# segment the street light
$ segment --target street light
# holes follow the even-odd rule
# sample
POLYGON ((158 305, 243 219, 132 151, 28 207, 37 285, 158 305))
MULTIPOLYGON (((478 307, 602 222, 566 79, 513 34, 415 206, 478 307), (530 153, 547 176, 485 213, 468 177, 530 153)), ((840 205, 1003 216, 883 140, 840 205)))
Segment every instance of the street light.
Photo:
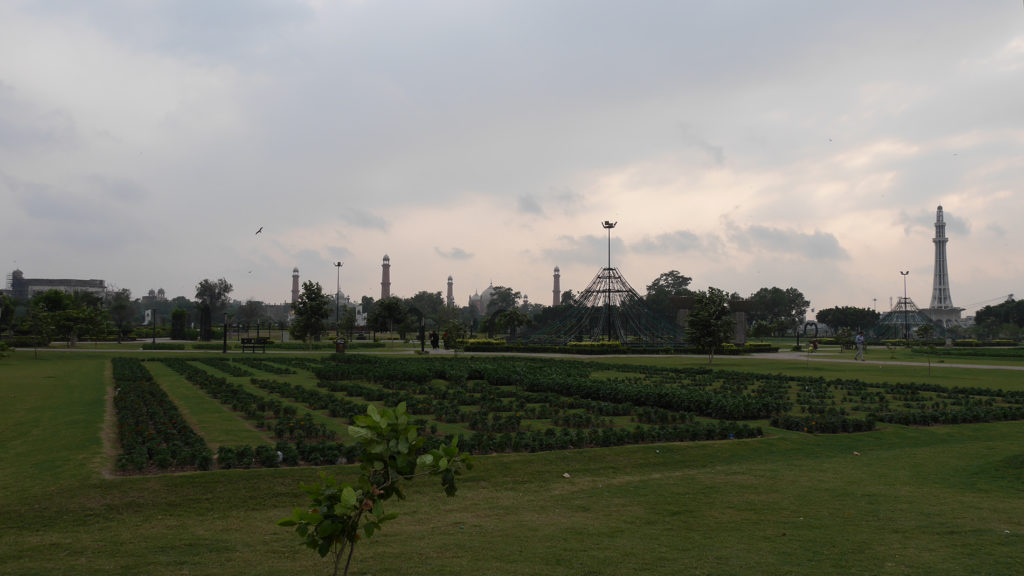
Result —
POLYGON ((610 313, 611 288, 612 278, 610 255, 610 236, 611 230, 617 225, 617 221, 613 222, 605 220, 602 225, 608 232, 608 265, 606 269, 606 272, 608 280, 606 300, 606 308, 607 330, 608 341, 612 341, 612 325, 610 313))
POLYGON ((343 265, 344 262, 338 261, 333 264, 336 268, 337 273, 336 284, 336 333, 336 338, 340 338, 340 319, 339 315, 340 297, 340 269, 343 265))
POLYGON ((900 271, 900 273, 903 277, 904 291, 903 306, 903 310, 905 330, 905 343, 909 348, 909 327, 907 305, 907 289, 906 284, 909 271, 900 271))

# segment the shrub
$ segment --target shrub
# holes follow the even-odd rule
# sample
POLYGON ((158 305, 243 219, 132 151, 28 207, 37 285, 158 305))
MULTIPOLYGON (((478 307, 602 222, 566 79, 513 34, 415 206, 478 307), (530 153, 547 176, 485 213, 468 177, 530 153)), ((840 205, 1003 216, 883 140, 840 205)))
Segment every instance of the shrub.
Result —
POLYGON ((164 350, 185 350, 185 345, 182 343, 174 343, 160 342, 156 343, 148 342, 143 344, 142 345, 142 349, 151 351, 164 350))

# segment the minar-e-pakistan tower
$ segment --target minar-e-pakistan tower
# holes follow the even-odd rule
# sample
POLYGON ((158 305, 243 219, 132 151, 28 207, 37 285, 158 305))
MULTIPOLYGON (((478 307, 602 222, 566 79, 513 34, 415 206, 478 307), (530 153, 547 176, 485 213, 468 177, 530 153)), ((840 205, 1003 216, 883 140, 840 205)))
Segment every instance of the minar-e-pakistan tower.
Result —
POLYGON ((942 205, 937 207, 935 227, 935 236, 933 240, 935 251, 935 257, 932 295, 929 309, 922 311, 934 321, 947 327, 960 323, 960 315, 963 309, 954 307, 950 296, 946 246, 948 241, 945 231, 945 225, 942 205))

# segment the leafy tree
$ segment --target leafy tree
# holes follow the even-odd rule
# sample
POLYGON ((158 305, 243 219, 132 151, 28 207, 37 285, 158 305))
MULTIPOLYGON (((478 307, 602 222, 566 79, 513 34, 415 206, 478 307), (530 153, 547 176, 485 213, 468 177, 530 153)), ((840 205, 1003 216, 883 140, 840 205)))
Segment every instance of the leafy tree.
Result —
POLYGON ((734 329, 734 324, 729 307, 730 296, 727 292, 710 286, 707 291, 700 291, 695 294, 695 300, 688 317, 687 324, 687 339, 699 350, 705 352, 709 355, 709 364, 713 362, 714 352, 731 339, 734 329))
POLYGON ((390 297, 376 302, 373 311, 368 318, 368 322, 373 330, 379 332, 392 331, 396 325, 401 325, 405 320, 407 316, 407 310, 404 303, 400 298, 394 297, 390 297))
POLYGON ((801 292, 795 288, 782 289, 777 287, 762 288, 748 298, 750 309, 748 316, 748 322, 764 322, 774 327, 777 335, 783 335, 787 332, 797 330, 804 322, 809 303, 801 292))
POLYGON ((517 328, 521 326, 529 325, 531 321, 529 317, 518 309, 510 309, 497 312, 493 316, 496 329, 503 330, 507 330, 510 338, 515 338, 516 334, 517 328))
POLYGON ((305 342, 317 341, 325 331, 324 320, 330 316, 330 300, 324 293, 322 287, 319 282, 305 281, 297 299, 291 306, 294 313, 294 319, 288 330, 292 336, 305 342))
POLYGON ((676 308, 672 301, 673 296, 685 296, 694 294, 688 287, 693 278, 682 275, 675 269, 661 274, 646 287, 647 291, 645 298, 647 307, 670 322, 675 323, 676 308))
POLYGON ((491 317, 495 312, 517 308, 521 297, 521 293, 508 287, 500 286, 495 286, 491 288, 491 296, 486 308, 486 314, 491 317))
POLYGON ((233 289, 232 285, 222 277, 216 281, 205 279, 199 282, 196 286, 195 298, 197 307, 200 313, 200 338, 204 341, 210 341, 212 333, 212 318, 222 313, 226 308, 229 302, 229 296, 233 289))
POLYGON ((265 319, 266 313, 264 303, 260 301, 253 300, 249 300, 240 305, 234 316, 235 321, 244 325, 253 325, 265 319))
POLYGON ((452 320, 442 325, 442 336, 445 349, 457 351, 465 348, 465 341, 468 335, 468 329, 464 324, 456 320, 452 320))
POLYGON ((871 309, 846 306, 818 310, 816 314, 817 321, 825 324, 834 330, 845 328, 868 331, 875 327, 880 317, 879 313, 871 309))
POLYGON ((187 311, 180 308, 177 308, 171 314, 170 338, 176 340, 183 340, 187 339, 188 329, 188 320, 189 316, 187 311))
POLYGON ((343 574, 348 574, 355 545, 363 537, 370 538, 388 522, 396 518, 397 514, 384 512, 384 502, 394 497, 405 499, 400 483, 425 475, 440 476, 443 489, 448 496, 454 496, 457 490, 455 476, 472 467, 471 456, 458 450, 458 436, 449 445, 428 451, 423 450, 425 438, 418 434, 417 426, 411 422, 404 402, 392 410, 368 405, 366 414, 353 417, 355 425, 348 428, 348 434, 362 446, 359 476, 355 486, 340 482, 333 476, 322 472, 317 484, 302 487, 310 498, 310 505, 295 508, 291 516, 278 522, 278 526, 293 527, 308 548, 315 550, 322 557, 333 554, 333 574, 338 575, 343 556, 345 560, 343 574))
POLYGON ((9 330, 13 325, 15 309, 14 301, 6 295, 0 295, 0 334, 7 330, 9 330))
POLYGON ((135 309, 132 302, 130 289, 121 289, 114 293, 110 299, 110 305, 108 310, 110 318, 116 329, 117 333, 118 343, 132 330, 132 323, 135 316, 135 309))
POLYGON ((978 310, 975 316, 975 323, 980 326, 991 326, 993 327, 1005 324, 1011 324, 1015 325, 1019 328, 1024 328, 1024 300, 1013 300, 1012 294, 1007 300, 995 306, 989 305, 985 306, 978 310))
POLYGON ((442 311, 446 308, 440 291, 435 292, 421 291, 411 298, 405 299, 403 303, 406 309, 415 309, 419 310, 423 317, 425 324, 439 326, 439 317, 442 311))
POLYGON ((935 326, 931 324, 922 324, 915 330, 915 334, 919 340, 927 342, 934 336, 935 332, 935 326))
POLYGON ((566 306, 574 304, 577 297, 573 290, 570 289, 563 292, 560 297, 560 305, 566 306))
POLYGON ((354 329, 356 325, 356 311, 354 307, 350 306, 344 306, 341 310, 341 314, 339 322, 339 332, 346 334, 347 339, 351 340, 354 329))

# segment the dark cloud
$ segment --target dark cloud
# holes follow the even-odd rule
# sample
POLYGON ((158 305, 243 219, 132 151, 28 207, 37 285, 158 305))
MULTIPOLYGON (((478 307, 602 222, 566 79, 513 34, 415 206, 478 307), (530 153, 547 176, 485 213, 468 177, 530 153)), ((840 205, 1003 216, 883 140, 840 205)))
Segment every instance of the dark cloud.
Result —
POLYGON ((713 144, 708 141, 702 136, 696 133, 694 128, 684 123, 680 126, 682 134, 682 141, 685 146, 694 148, 706 154, 716 165, 720 166, 724 164, 725 157, 724 148, 713 144))
POLYGON ((534 196, 530 195, 523 195, 518 198, 517 203, 517 207, 518 211, 525 214, 539 215, 543 216, 544 212, 540 204, 534 196))
POLYGON ((72 143, 76 138, 76 130, 73 120, 65 113, 55 110, 43 110, 22 100, 13 86, 0 81, 0 150, 7 149, 23 152, 49 146, 57 145, 61 146, 72 143))
POLYGON ((437 254, 444 258, 452 260, 470 260, 474 255, 465 251, 458 247, 454 247, 447 251, 442 250, 436 246, 434 249, 437 254))
MULTIPOLYGON (((581 236, 561 236, 555 241, 555 246, 543 250, 544 259, 564 265, 574 263, 587 264, 595 266, 606 266, 608 258, 608 241, 607 236, 589 235, 581 236)), ((622 240, 612 236, 611 243, 611 252, 612 266, 616 266, 616 258, 620 256, 625 252, 626 248, 622 240)))
POLYGON ((844 260, 850 257, 833 234, 816 230, 810 234, 790 229, 784 229, 758 225, 744 227, 726 222, 726 238, 740 249, 749 252, 764 252, 790 255, 815 260, 844 260))
MULTIPOLYGON (((937 213, 937 209, 924 209, 914 212, 900 211, 897 217, 897 222, 903 227, 905 236, 917 236, 926 231, 931 231, 933 237, 937 213)), ((953 237, 958 236, 963 237, 970 235, 971 227, 969 221, 943 209, 943 220, 946 224, 946 237, 953 237)))
POLYGON ((705 244, 698 235, 688 231, 681 230, 673 232, 664 233, 653 236, 645 236, 642 240, 632 243, 629 247, 632 251, 644 253, 674 253, 700 250, 705 248, 705 244))
POLYGON ((389 223, 385 219, 362 208, 348 208, 341 211, 339 216, 343 223, 359 228, 374 229, 387 231, 389 227, 389 223))

